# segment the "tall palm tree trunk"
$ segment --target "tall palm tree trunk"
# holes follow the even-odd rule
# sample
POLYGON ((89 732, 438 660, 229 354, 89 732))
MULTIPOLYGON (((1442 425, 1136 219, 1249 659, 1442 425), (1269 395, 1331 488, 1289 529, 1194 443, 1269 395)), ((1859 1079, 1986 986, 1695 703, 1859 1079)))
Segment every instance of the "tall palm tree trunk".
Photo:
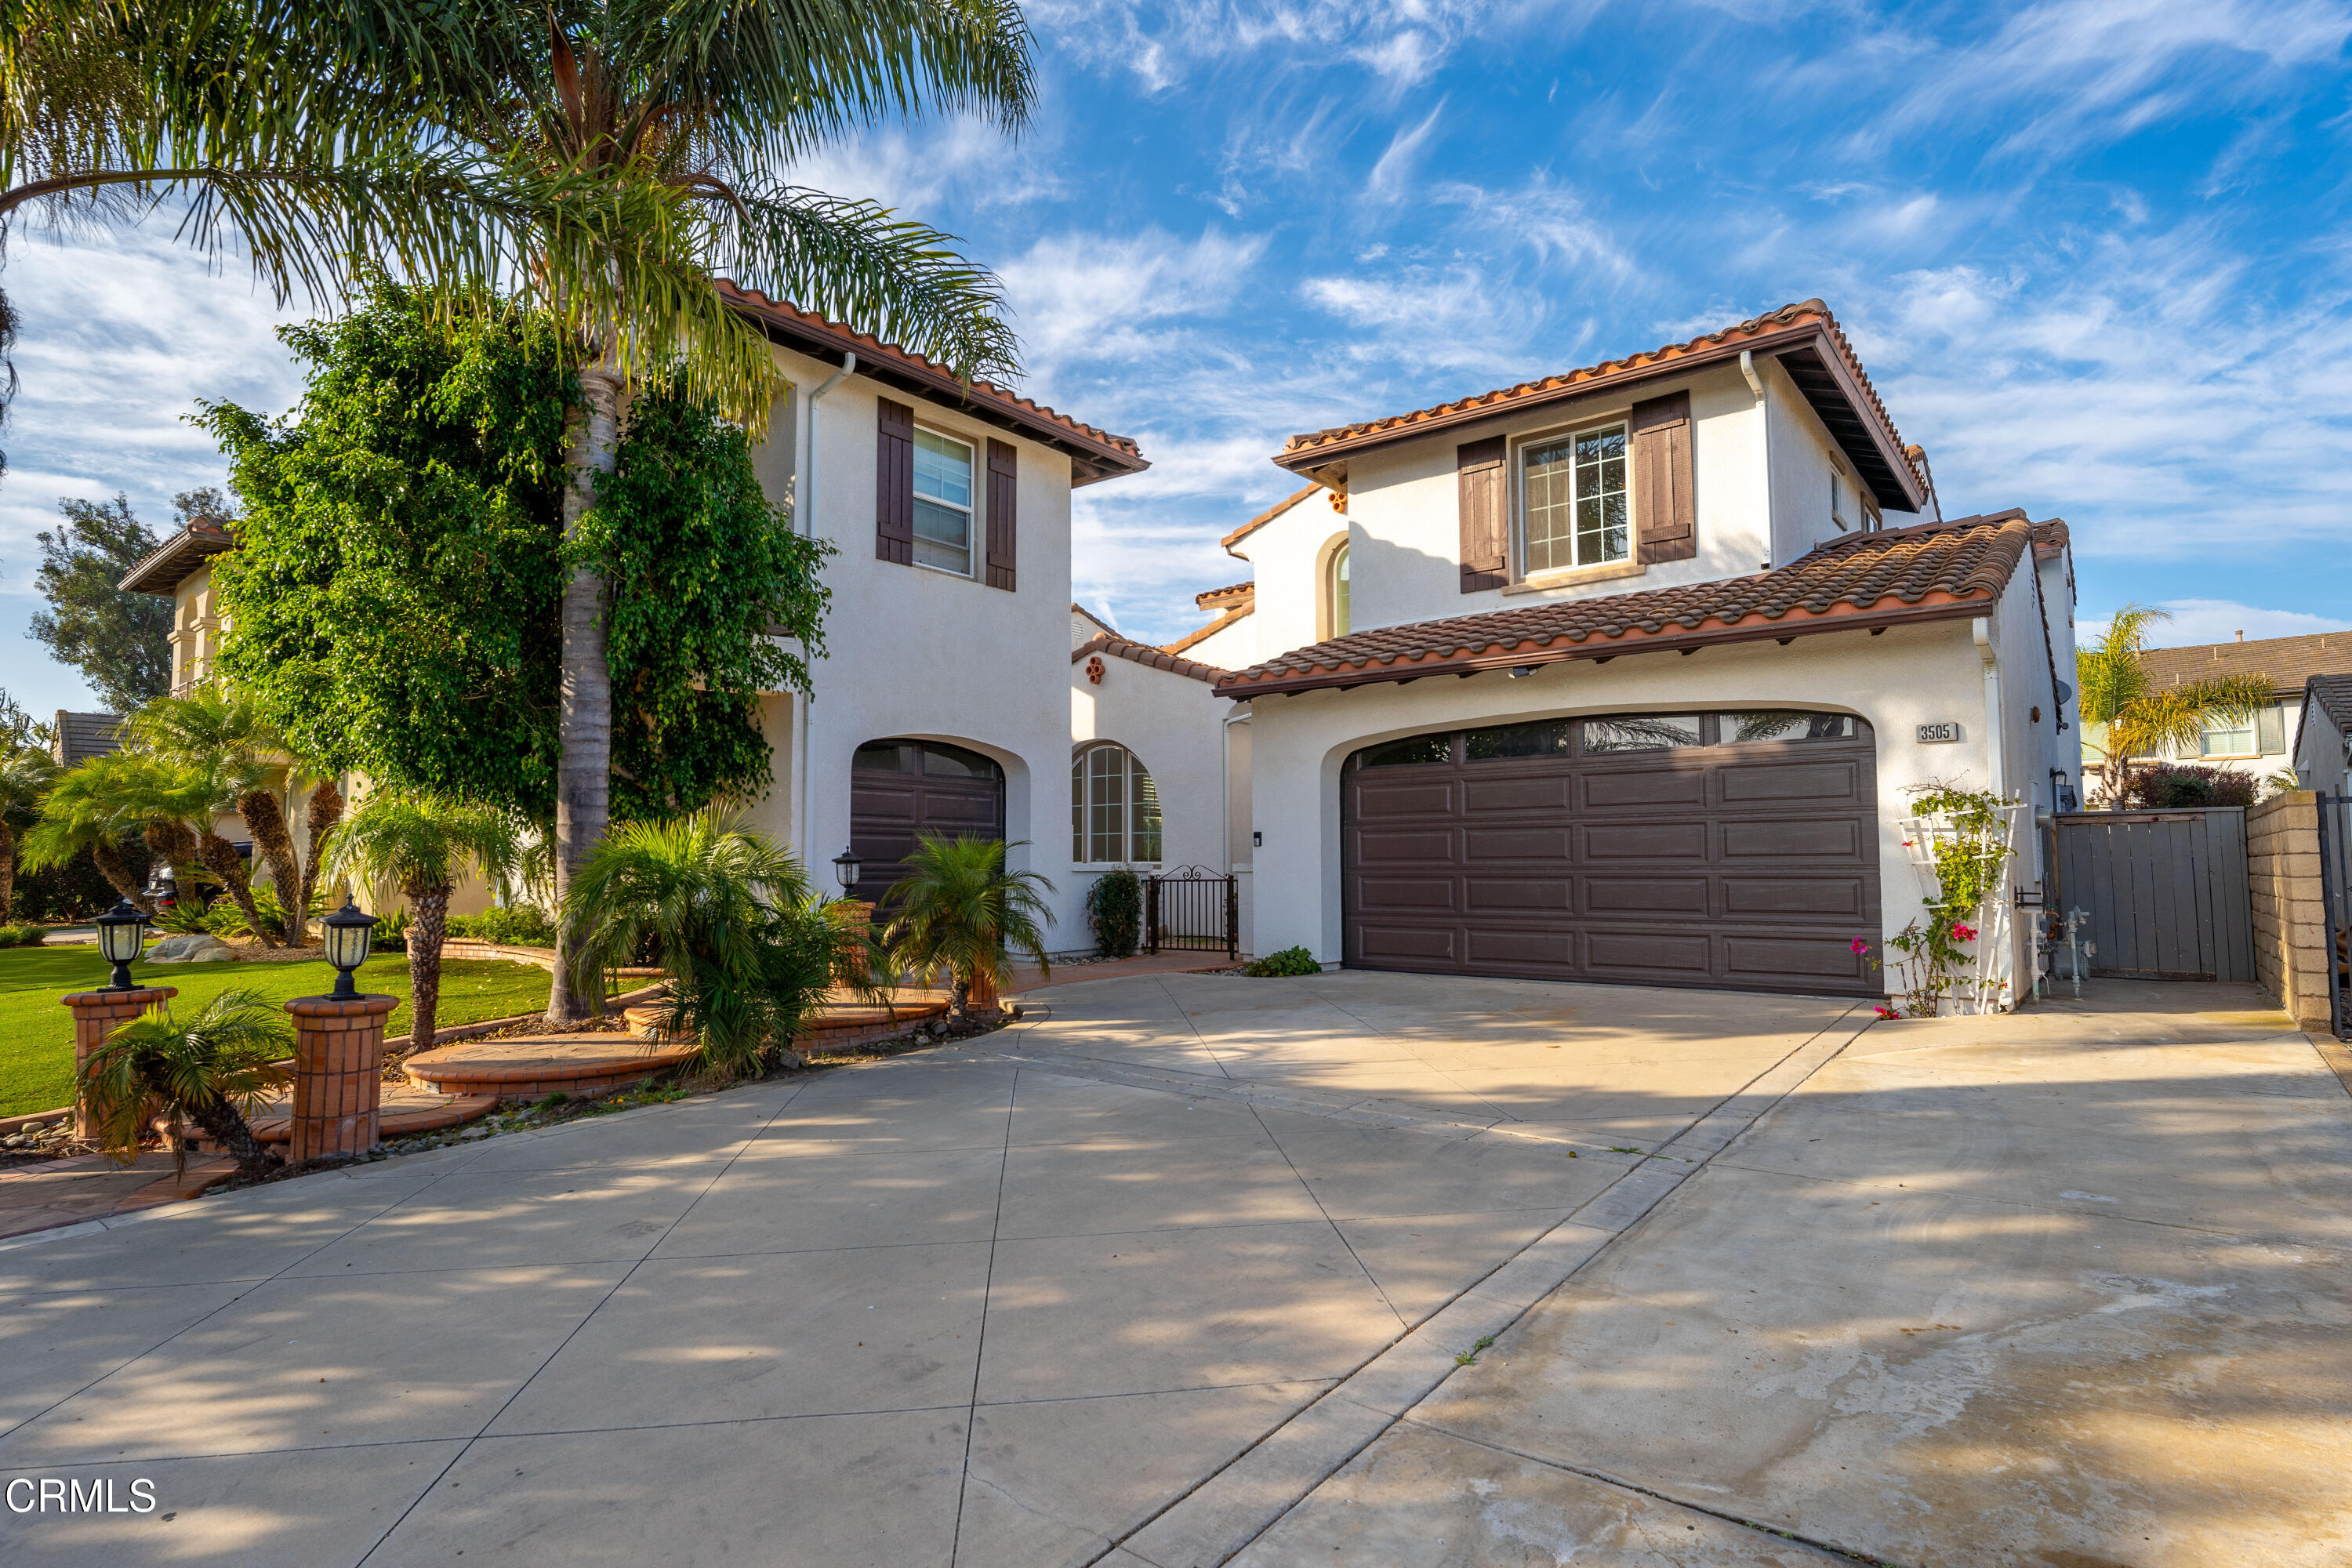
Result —
POLYGON ((244 863, 231 844, 207 829, 198 836, 198 852, 205 868, 221 882, 244 916, 248 928, 264 946, 276 947, 282 944, 266 931, 254 900, 244 863))
POLYGON ((418 891, 405 889, 414 921, 407 944, 411 979, 411 1043, 416 1051, 433 1048, 437 1021, 437 1001, 450 890, 446 886, 418 891))
POLYGON ((268 865, 286 919, 286 942, 289 946, 301 946, 308 902, 301 896, 299 871, 282 805, 273 791, 264 788, 250 791, 238 799, 238 809, 253 837, 254 846, 268 865))
POLYGON ((142 914, 152 918, 156 911, 153 904, 146 896, 142 883, 135 878, 117 846, 109 838, 101 837, 92 841, 90 848, 93 863, 121 897, 131 902, 142 914))
MULTIPOLYGON (((579 566, 566 585, 562 604, 562 662, 554 871, 559 903, 590 851, 609 826, 611 740, 611 683, 603 616, 605 584, 599 575, 579 566)), ((619 429, 625 410, 625 385, 612 355, 606 354, 580 373, 583 406, 573 410, 567 430, 570 441, 568 481, 563 500, 563 533, 571 538, 596 503, 598 480, 616 468, 619 429)), ((602 1006, 602 976, 578 965, 578 939, 568 921, 562 931, 547 1017, 552 1023, 574 1023, 602 1006)))
POLYGON ((345 802, 337 783, 331 779, 321 782, 312 792, 309 806, 307 836, 307 851, 299 880, 299 901, 306 916, 316 892, 326 855, 327 840, 342 818, 345 802))

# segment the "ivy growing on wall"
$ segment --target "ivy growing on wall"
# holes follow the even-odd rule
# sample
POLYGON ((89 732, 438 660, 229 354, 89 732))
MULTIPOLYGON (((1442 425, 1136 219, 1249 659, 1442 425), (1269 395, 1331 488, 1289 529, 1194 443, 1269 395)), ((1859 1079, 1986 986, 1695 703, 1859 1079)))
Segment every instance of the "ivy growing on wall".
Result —
POLYGON ((770 632, 819 652, 826 595, 816 576, 827 547, 799 538, 757 487, 746 436, 667 388, 639 401, 597 510, 568 543, 561 532, 561 482, 568 386, 552 334, 520 311, 445 325, 408 291, 384 285, 352 317, 286 329, 282 335, 309 370, 303 404, 285 421, 272 421, 229 404, 207 405, 203 419, 232 459, 232 480, 245 506, 237 549, 215 563, 218 604, 228 627, 221 669, 258 700, 305 755, 328 767, 504 805, 539 821, 552 820, 556 765, 561 588, 572 561, 585 561, 607 579, 615 815, 642 817, 759 794, 770 781, 769 749, 758 728, 758 693, 807 685, 803 652, 771 641, 770 632))

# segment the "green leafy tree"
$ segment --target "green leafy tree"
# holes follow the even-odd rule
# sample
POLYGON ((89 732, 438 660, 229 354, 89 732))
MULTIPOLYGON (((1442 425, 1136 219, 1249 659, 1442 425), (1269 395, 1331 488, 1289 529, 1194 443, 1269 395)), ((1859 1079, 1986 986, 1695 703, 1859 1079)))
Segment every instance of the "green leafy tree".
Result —
MULTIPOLYGON (((80 671, 110 711, 124 714, 165 691, 170 684, 173 603, 156 595, 121 591, 117 585, 123 575, 161 542, 152 531, 138 521, 123 494, 108 502, 61 499, 62 527, 37 534, 42 557, 36 582, 48 608, 33 616, 29 630, 58 661, 80 671)), ((217 491, 182 494, 176 521, 184 525, 191 507, 217 500, 217 491)))
POLYGON ((707 809, 664 821, 621 824, 595 847, 573 881, 562 910, 562 923, 582 960, 601 969, 625 965, 648 943, 669 975, 665 1032, 682 1038, 699 1038, 709 1065, 737 1075, 751 1072, 792 1039, 822 1002, 835 964, 837 929, 812 900, 804 868, 772 840, 707 809))
POLYGON ((57 770, 47 755, 27 748, 0 754, 0 926, 13 922, 15 912, 15 884, 17 835, 36 822, 39 806, 54 783, 57 770))
POLYGON ((255 1140, 247 1118, 292 1075, 282 1060, 294 1053, 295 1033, 290 1017, 250 990, 234 989, 220 993, 184 1024, 168 1012, 149 1014, 123 1024, 83 1062, 79 1073, 79 1092, 96 1121, 99 1145, 110 1158, 125 1166, 136 1161, 153 1099, 166 1105, 175 1131, 183 1116, 193 1121, 236 1162, 242 1174, 259 1175, 282 1163, 282 1156, 255 1140))
POLYGON ((2105 634, 2095 644, 2077 649, 2078 700, 2087 744, 2101 756, 2100 772, 2112 807, 2123 809, 2129 793, 2128 766, 2132 759, 2158 757, 2196 746, 2205 730, 2218 723, 2244 723, 2273 700, 2274 682, 2263 675, 2223 675, 2168 687, 2157 687, 2143 660, 2148 628, 2171 617, 2166 610, 2127 604, 2116 612, 2105 634))
POLYGON ((560 500, 566 405, 551 333, 521 310, 446 327, 415 294, 385 285, 351 319, 289 330, 287 339, 313 369, 297 417, 276 426, 229 405, 207 409, 247 505, 238 548, 215 564, 220 603, 230 627, 220 661, 226 678, 301 754, 395 787, 493 802, 545 826, 556 818, 562 589, 570 560, 587 558, 608 584, 609 675, 626 695, 614 735, 616 798, 633 817, 695 809, 723 795, 757 795, 770 777, 770 747, 757 722, 760 692, 807 686, 804 656, 768 634, 821 650, 823 543, 800 537, 758 487, 748 437, 671 384, 641 400, 602 510, 567 543, 560 500))
POLYGON ((887 934, 893 958, 903 970, 951 978, 953 1013, 959 1023, 969 1023, 976 987, 983 1000, 992 999, 1011 979, 1011 953, 1024 953, 1050 974, 1050 962, 1044 944, 1052 916, 1039 891, 1053 892, 1053 883, 1035 871, 1008 869, 1003 840, 947 837, 926 833, 908 859, 909 873, 886 894, 886 904, 896 911, 887 934))
POLYGON ((501 888, 511 882, 520 864, 519 837, 510 816, 497 807, 432 795, 407 795, 384 792, 371 795, 336 830, 329 854, 338 873, 365 885, 394 884, 406 900, 413 921, 406 942, 411 977, 411 1041, 417 1050, 431 1049, 436 1031, 438 990, 450 896, 468 872, 501 888))

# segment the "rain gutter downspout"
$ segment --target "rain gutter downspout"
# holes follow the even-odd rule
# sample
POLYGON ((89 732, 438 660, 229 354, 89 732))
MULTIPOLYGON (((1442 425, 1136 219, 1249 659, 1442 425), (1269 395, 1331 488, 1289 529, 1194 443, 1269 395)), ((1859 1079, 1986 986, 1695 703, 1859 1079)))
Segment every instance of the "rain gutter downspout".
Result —
MULTIPOLYGON (((1986 726, 1986 754, 1990 793, 1999 799, 2007 800, 2004 776, 2000 678, 1991 617, 1979 616, 1970 620, 1971 634, 1983 667, 1986 726)), ((2016 971, 2013 936, 2006 952, 2000 954, 2001 971, 1998 978, 2008 981, 2016 971)), ((2014 825, 2012 819, 2004 815, 2002 818, 2005 837, 2014 825)), ((2006 889, 2000 889, 1996 896, 2007 898, 2006 889)), ((2038 973, 2038 957, 2033 961, 2038 973)), ((1991 928, 1990 918, 1983 923, 1991 928)))
MULTIPOLYGON (((796 499, 794 522, 803 538, 814 539, 818 430, 818 403, 857 369, 857 354, 846 352, 842 365, 803 398, 804 439, 802 447, 801 478, 796 499)), ((804 865, 814 868, 818 852, 813 842, 814 811, 811 784, 811 753, 813 747, 812 693, 798 694, 795 757, 801 820, 797 847, 804 865)))

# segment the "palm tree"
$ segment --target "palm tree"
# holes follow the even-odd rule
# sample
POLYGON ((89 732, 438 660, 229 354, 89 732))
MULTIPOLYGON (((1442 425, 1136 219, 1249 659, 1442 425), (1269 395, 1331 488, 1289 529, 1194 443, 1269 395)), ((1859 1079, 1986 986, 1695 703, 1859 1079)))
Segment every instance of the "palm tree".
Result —
POLYGON ((626 964, 648 942, 669 974, 666 1033, 701 1039, 706 1061, 714 1068, 740 1075, 755 1069, 772 1050, 787 1044, 821 1004, 835 964, 835 926, 820 910, 810 910, 808 878, 801 864, 772 839, 708 809, 667 821, 622 824, 595 847, 576 876, 563 905, 562 923, 583 962, 603 968, 626 964))
POLYGON ((55 781, 57 770, 47 755, 28 747, 0 757, 0 926, 13 921, 13 911, 16 832, 35 821, 40 803, 55 781))
POLYGON ((2148 627, 2171 617, 2165 610, 2127 604, 2116 613, 2104 635, 2092 646, 2076 650, 2079 703, 2087 744, 2101 755, 2100 773, 2113 809, 2121 810, 2126 795, 2126 776, 2131 758, 2162 755, 2196 744, 2205 730, 2216 723, 2244 722, 2273 700, 2274 682, 2262 675, 2224 675, 2165 688, 2156 687, 2142 660, 2148 627))
POLYGON ((407 943, 411 981, 412 1043, 418 1051, 433 1047, 437 1020, 437 998, 449 899, 459 880, 470 871, 501 888, 512 880, 521 854, 513 823, 496 808, 431 795, 403 795, 387 792, 373 795, 334 831, 329 853, 337 873, 365 884, 392 883, 405 896, 413 920, 407 943))
POLYGON ((1011 979, 1010 953, 1025 953, 1050 974, 1044 929, 1053 919, 1038 890, 1053 892, 1053 884, 1036 871, 1007 869, 1005 842, 923 834, 907 862, 910 873, 889 890, 885 901, 897 911, 887 934, 893 958, 901 968, 931 976, 943 972, 951 977, 954 1016, 959 1023, 969 1023, 975 988, 988 1001, 1011 979))
MULTIPOLYGON (((197 832, 190 824, 190 816, 202 811, 210 792, 203 774, 138 752, 121 752, 89 759, 57 776, 41 805, 39 819, 24 837, 25 863, 28 870, 64 865, 86 849, 113 888, 144 914, 155 913, 144 880, 122 857, 119 842, 132 831, 143 834, 151 859, 170 865, 184 896, 198 883, 198 866, 206 863, 197 832)), ((233 847, 222 844, 231 866, 238 864, 233 847)))
POLYGON ((178 1152, 178 1123, 184 1115, 236 1161, 241 1174, 260 1175, 283 1161, 254 1138, 246 1119, 272 1090, 290 1081, 292 1074, 282 1063, 295 1049, 295 1029, 288 1016, 247 989, 231 989, 216 994, 189 1021, 181 1025, 168 1012, 149 1014, 123 1024, 85 1060, 79 1071, 79 1093, 95 1122, 100 1150, 124 1166, 137 1160, 151 1099, 160 1099, 169 1110, 178 1152))
POLYGON ((233 781, 238 788, 234 805, 252 834, 254 846, 269 868, 285 916, 285 938, 289 946, 303 946, 310 899, 318 878, 317 849, 323 834, 316 826, 322 794, 340 816, 341 797, 331 780, 318 784, 312 795, 312 851, 309 866, 302 865, 289 827, 287 809, 270 780, 282 774, 289 795, 310 780, 285 740, 250 701, 208 683, 180 697, 159 698, 142 708, 130 721, 131 734, 142 748, 168 761, 193 765, 233 781))

